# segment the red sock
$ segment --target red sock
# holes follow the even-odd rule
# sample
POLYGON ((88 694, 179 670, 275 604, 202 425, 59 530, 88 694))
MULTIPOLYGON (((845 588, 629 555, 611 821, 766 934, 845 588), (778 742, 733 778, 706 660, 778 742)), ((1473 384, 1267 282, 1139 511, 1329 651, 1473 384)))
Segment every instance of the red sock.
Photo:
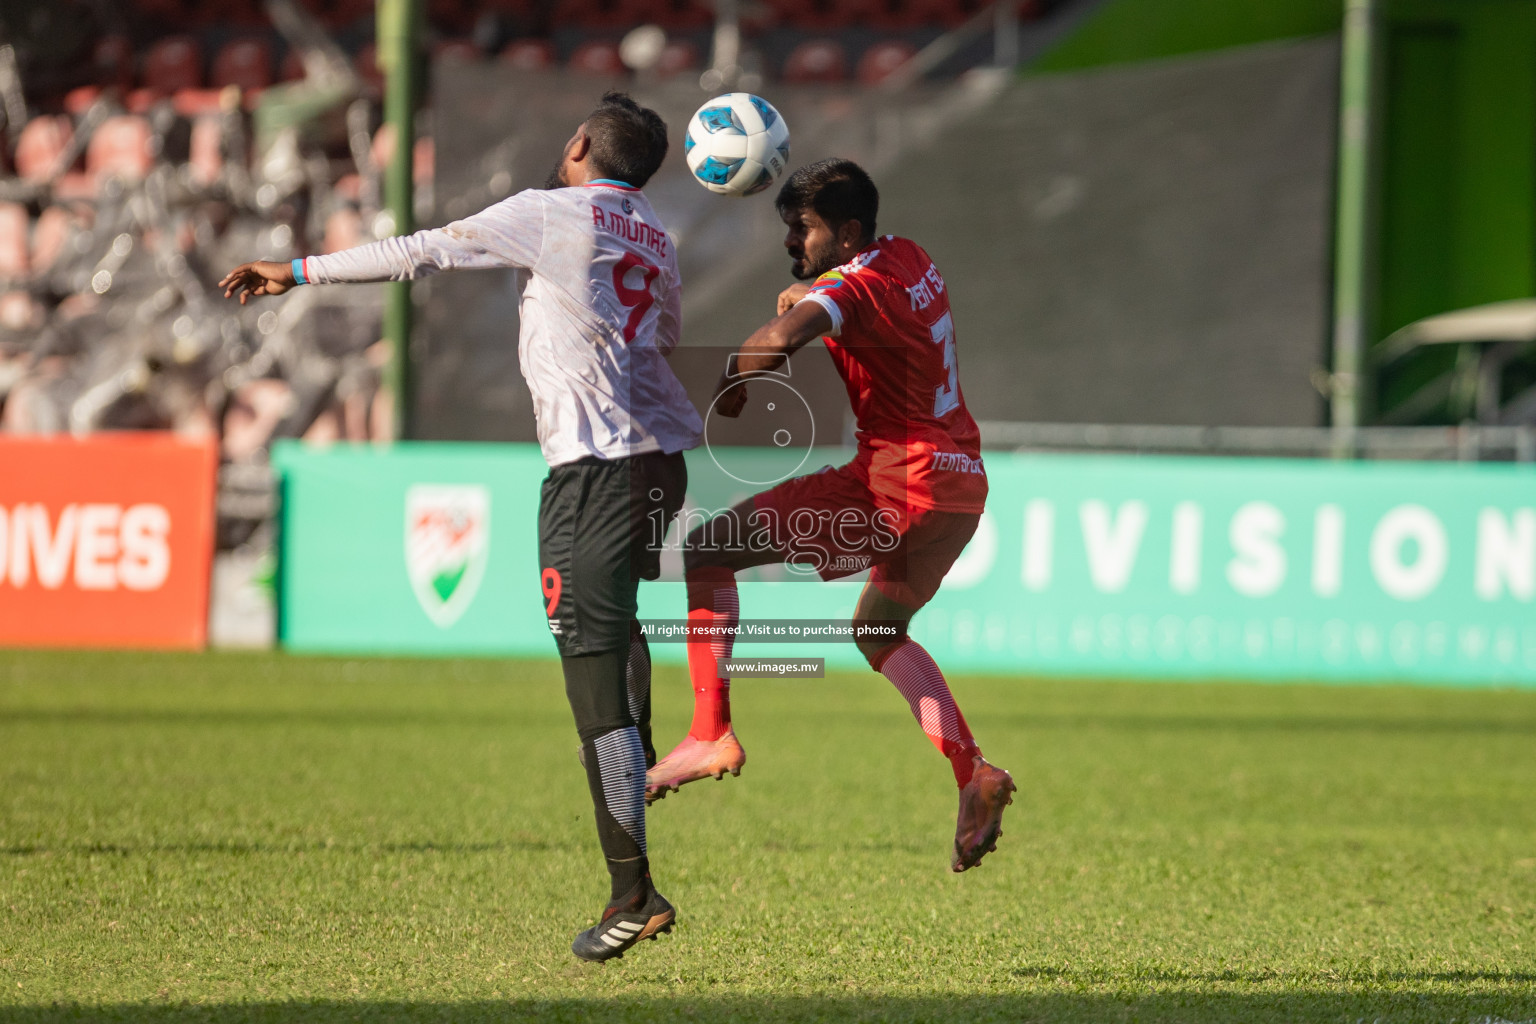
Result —
POLYGON ((689 734, 699 740, 715 740, 730 728, 729 681, 720 675, 717 661, 731 657, 734 632, 722 634, 702 629, 698 635, 693 631, 697 627, 711 627, 734 630, 739 622, 739 599, 733 571, 718 567, 706 567, 688 572, 686 576, 688 604, 689 636, 687 646, 689 669, 695 700, 694 714, 689 734))
POLYGON ((970 781, 973 771, 972 758, 980 752, 944 678, 936 663, 921 645, 909 639, 883 651, 878 668, 897 688, 907 700, 915 717, 930 740, 950 760, 957 785, 963 787, 970 781))

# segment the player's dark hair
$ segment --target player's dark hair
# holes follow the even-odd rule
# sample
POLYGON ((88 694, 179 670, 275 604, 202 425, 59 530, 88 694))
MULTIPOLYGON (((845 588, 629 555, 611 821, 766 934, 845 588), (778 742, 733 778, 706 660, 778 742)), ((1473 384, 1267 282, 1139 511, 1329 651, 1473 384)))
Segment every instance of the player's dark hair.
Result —
POLYGON ((855 162, 840 158, 828 158, 802 167, 793 172, 779 191, 775 204, 781 215, 790 210, 812 209, 835 231, 848 221, 857 220, 863 230, 863 239, 867 241, 875 236, 879 201, 879 193, 870 176, 855 162))
POLYGON ((666 124, 657 113, 639 105, 625 93, 611 91, 605 93, 596 109, 586 118, 585 127, 590 143, 589 158, 601 176, 618 180, 642 188, 662 164, 668 149, 666 124))

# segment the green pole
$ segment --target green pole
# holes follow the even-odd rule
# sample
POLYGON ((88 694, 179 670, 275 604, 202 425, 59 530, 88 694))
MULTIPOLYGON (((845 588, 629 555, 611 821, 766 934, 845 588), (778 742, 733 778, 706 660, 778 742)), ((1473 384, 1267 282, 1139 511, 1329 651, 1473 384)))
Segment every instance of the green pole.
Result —
MULTIPOLYGON (((394 234, 401 235, 414 232, 412 166, 415 137, 414 120, 418 88, 415 54, 422 0, 379 0, 377 18, 377 59, 385 75, 384 122, 392 126, 395 145, 384 176, 384 204, 391 216, 394 234)), ((392 399, 395 440, 410 437, 413 384, 409 351, 412 326, 411 282, 395 282, 388 285, 383 332, 391 347, 386 384, 392 399)))
POLYGON ((1361 421, 1361 375, 1367 335, 1365 300, 1368 275, 1368 231, 1372 136, 1374 128, 1373 92, 1376 15, 1376 0, 1346 0, 1342 47, 1335 257, 1333 350, 1331 405, 1334 458, 1349 458, 1356 453, 1356 433, 1361 421))

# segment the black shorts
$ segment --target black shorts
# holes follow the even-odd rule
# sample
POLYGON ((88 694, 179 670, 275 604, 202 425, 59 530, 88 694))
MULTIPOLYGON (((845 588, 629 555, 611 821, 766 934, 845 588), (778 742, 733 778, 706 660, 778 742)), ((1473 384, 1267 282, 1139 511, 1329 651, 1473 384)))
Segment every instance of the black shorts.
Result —
POLYGON ((552 468, 541 488, 539 519, 540 586, 549 627, 563 657, 628 649, 630 624, 636 615, 639 580, 654 580, 660 575, 660 550, 668 528, 682 505, 688 479, 684 455, 655 452, 613 460, 588 458, 552 468))

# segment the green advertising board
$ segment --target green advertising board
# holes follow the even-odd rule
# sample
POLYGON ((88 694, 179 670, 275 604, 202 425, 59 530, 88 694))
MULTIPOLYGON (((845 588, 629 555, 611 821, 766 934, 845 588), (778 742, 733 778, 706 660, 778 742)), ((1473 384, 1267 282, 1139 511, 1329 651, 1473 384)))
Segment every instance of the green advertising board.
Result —
MULTIPOLYGON (((912 631, 947 670, 1016 674, 1341 681, 1393 680, 1455 685, 1536 686, 1536 469, 1527 466, 992 454, 986 457, 991 493, 981 527, 912 631)), ((284 477, 281 637, 286 647, 306 651, 554 655, 542 612, 535 542, 537 491, 545 470, 536 447, 406 443, 383 449, 281 447, 274 457, 284 477)), ((743 618, 847 618, 861 584, 822 584, 770 567, 742 584, 743 618)), ((681 618, 686 612, 677 550, 662 560, 673 580, 642 586, 641 617, 681 618)), ((723 507, 746 492, 724 486, 707 453, 690 453, 690 505, 705 510, 723 507)), ((821 644, 813 652, 833 665, 861 664, 851 644, 821 644)), ((807 645, 753 644, 752 655, 811 654, 807 645)), ((681 645, 656 643, 657 660, 682 660, 681 645)), ((841 457, 819 451, 806 469, 841 457)))

